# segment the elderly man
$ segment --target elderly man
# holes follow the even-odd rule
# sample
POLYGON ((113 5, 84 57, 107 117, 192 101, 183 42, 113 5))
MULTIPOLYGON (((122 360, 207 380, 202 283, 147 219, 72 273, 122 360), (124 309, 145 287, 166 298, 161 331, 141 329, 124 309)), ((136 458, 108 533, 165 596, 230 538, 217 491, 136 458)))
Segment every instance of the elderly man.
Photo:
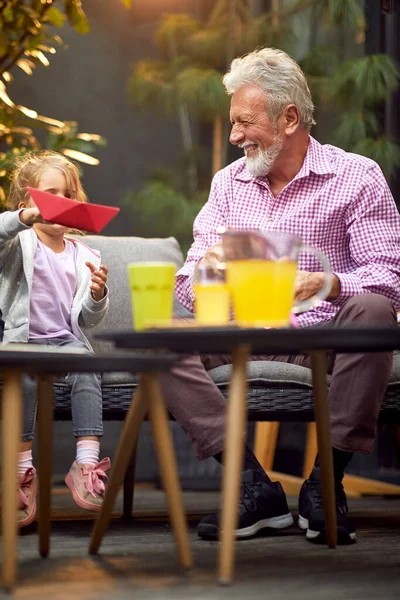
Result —
MULTIPOLYGON (((177 275, 176 292, 183 305, 193 312, 193 279, 195 265, 200 261, 220 256, 221 248, 216 230, 218 226, 291 232, 300 236, 304 242, 322 249, 330 261, 334 275, 330 294, 321 305, 299 316, 300 326, 313 326, 328 322, 334 325, 394 324, 400 303, 400 217, 382 172, 375 162, 332 146, 320 144, 308 134, 314 122, 312 99, 303 73, 297 63, 281 50, 265 48, 234 60, 223 81, 231 100, 231 143, 243 149, 245 156, 217 173, 213 180, 209 198, 194 222, 194 241, 184 265, 177 275)), ((347 514, 347 505, 342 483, 344 471, 354 452, 370 452, 373 445, 377 418, 392 366, 392 353, 372 353, 330 356, 329 369, 331 374, 330 399, 337 514, 339 542, 347 543, 355 542, 355 530, 347 514)), ((164 378, 163 385, 169 409, 187 433, 199 459, 212 456, 223 463, 226 403, 220 391, 207 375, 207 370, 228 361, 229 357, 191 356, 164 378)), ((250 449, 246 447, 237 536, 247 537, 266 527, 283 528, 293 523, 281 485, 269 479, 250 449)), ((310 541, 318 542, 324 540, 325 530, 318 455, 314 468, 302 487, 299 500, 299 524, 310 541)), ((323 276, 311 257, 302 254, 295 293, 297 300, 311 297, 322 286, 323 276)), ((198 533, 201 537, 214 538, 219 535, 219 515, 211 515, 199 522, 198 533)), ((269 356, 252 358, 291 362, 309 367, 309 358, 302 356, 269 356)))

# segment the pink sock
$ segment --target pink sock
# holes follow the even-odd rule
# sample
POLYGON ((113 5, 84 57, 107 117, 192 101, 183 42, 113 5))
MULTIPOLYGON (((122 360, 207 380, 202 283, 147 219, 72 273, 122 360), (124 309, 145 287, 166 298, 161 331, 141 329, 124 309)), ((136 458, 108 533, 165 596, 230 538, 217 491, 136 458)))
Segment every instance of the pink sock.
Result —
POLYGON ((100 450, 100 442, 93 440, 82 440, 77 442, 76 461, 78 464, 95 465, 99 462, 100 450))
POLYGON ((24 452, 20 452, 18 455, 18 466, 17 471, 18 475, 24 475, 27 470, 32 467, 33 467, 32 456, 32 449, 29 450, 24 452))

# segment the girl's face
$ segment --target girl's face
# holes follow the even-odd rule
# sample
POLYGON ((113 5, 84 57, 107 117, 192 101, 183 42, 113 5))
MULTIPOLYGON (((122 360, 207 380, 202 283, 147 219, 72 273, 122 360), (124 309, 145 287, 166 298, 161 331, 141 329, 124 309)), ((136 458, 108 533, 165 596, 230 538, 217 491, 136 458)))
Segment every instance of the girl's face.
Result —
MULTIPOLYGON (((75 196, 74 190, 69 190, 65 176, 59 169, 49 167, 43 172, 41 176, 37 187, 39 190, 48 192, 60 196, 70 198, 75 196)), ((54 224, 35 224, 34 228, 50 236, 55 237, 62 235, 68 231, 68 228, 62 225, 54 224)), ((35 206, 35 205, 31 197, 29 201, 29 206, 35 206)))

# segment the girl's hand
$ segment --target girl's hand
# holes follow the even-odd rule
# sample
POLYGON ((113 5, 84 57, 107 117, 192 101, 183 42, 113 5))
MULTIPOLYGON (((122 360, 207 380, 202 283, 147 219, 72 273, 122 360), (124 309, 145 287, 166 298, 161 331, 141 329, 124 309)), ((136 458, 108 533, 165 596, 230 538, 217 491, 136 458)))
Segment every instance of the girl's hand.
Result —
POLYGON ((35 206, 30 208, 24 208, 19 214, 19 218, 22 223, 28 226, 31 226, 36 223, 43 223, 45 222, 38 208, 35 206))
POLYGON ((91 262, 85 262, 86 265, 90 270, 92 274, 91 277, 91 283, 90 287, 92 296, 95 301, 100 301, 104 297, 105 293, 105 285, 106 287, 108 268, 104 265, 100 265, 100 268, 98 270, 91 262))

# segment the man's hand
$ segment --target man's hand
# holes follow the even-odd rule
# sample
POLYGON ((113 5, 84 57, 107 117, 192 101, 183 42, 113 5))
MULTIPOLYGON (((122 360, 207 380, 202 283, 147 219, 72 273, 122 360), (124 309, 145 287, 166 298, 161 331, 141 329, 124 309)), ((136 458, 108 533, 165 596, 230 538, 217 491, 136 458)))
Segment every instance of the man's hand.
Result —
POLYGON ((207 263, 224 262, 224 253, 222 244, 222 240, 221 240, 207 250, 205 254, 199 263, 207 263))
MULTIPOLYGON (((326 274, 322 272, 315 272, 299 271, 296 278, 295 289, 295 303, 312 297, 320 290, 324 283, 326 274)), ((336 275, 332 275, 332 284, 331 289, 326 299, 327 300, 335 300, 340 294, 340 283, 336 275)))
POLYGON ((107 280, 108 268, 104 265, 100 265, 100 268, 98 270, 91 262, 85 262, 86 266, 90 269, 91 273, 91 283, 90 287, 92 296, 94 300, 98 302, 104 297, 105 293, 105 288, 107 280))

